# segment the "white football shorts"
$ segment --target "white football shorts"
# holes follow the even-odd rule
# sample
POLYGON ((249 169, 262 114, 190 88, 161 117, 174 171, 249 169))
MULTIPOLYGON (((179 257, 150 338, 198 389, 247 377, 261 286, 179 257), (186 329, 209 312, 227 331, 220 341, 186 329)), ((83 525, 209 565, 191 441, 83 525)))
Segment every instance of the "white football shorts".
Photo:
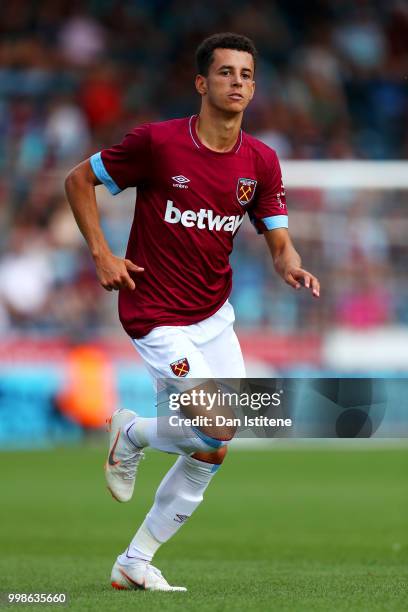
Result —
POLYGON ((233 328, 235 317, 233 308, 228 299, 221 308, 212 316, 198 323, 186 326, 162 326, 155 328, 148 334, 142 338, 132 340, 154 380, 161 378, 242 378, 246 376, 244 363, 238 339, 233 328))

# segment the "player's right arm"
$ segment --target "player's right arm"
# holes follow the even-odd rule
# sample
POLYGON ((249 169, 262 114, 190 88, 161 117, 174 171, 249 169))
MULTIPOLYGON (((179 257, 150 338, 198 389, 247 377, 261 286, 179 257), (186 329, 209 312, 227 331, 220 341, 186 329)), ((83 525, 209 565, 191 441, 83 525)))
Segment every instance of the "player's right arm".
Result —
POLYGON ((86 160, 75 167, 68 175, 65 181, 65 187, 67 198, 78 226, 87 243, 95 264, 96 272, 101 285, 107 290, 126 288, 135 290, 135 283, 128 272, 141 273, 145 270, 129 260, 115 256, 111 251, 101 228, 95 192, 95 187, 101 183, 94 173, 90 161, 86 160))

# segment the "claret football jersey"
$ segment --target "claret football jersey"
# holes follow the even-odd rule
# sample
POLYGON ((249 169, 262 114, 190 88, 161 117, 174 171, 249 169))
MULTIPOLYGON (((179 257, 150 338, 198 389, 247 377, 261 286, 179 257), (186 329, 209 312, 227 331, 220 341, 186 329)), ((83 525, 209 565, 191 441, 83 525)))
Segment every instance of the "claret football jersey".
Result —
POLYGON ((210 317, 225 303, 231 291, 232 275, 229 259, 235 237, 247 212, 258 233, 288 226, 284 190, 279 163, 275 152, 264 144, 241 131, 234 148, 226 153, 213 152, 201 143, 195 129, 197 116, 142 125, 132 130, 121 143, 93 155, 90 160, 94 173, 113 195, 129 187, 137 187, 137 201, 126 254, 127 258, 146 270, 133 278, 137 285, 135 290, 122 289, 119 293, 119 312, 121 321, 128 334, 134 338, 141 338, 155 327, 167 325, 189 325, 210 317))

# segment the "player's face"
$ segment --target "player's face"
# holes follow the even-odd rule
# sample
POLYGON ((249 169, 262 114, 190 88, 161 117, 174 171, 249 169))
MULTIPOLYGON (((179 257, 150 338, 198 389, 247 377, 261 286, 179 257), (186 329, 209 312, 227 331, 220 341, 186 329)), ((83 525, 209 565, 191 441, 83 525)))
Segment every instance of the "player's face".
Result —
POLYGON ((218 109, 232 113, 242 113, 248 105, 254 94, 255 87, 254 76, 254 63, 252 55, 247 52, 228 49, 215 49, 213 55, 214 59, 209 68, 208 77, 197 76, 196 85, 199 92, 205 98, 205 102, 218 109))

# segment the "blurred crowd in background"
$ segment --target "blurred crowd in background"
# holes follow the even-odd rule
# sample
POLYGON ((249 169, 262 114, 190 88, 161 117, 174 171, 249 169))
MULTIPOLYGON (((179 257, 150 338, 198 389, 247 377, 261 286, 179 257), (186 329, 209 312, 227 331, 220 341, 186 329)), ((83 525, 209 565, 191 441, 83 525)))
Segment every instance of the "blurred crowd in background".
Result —
MULTIPOLYGON (((324 0, 301 2, 293 0, 218 0, 212 4, 196 0, 14 0, 3 5, 0 32, 0 326, 3 333, 35 332, 83 338, 118 329, 114 298, 97 285, 91 260, 74 224, 63 193, 63 178, 72 166, 97 151, 116 142, 135 124, 194 114, 200 106, 194 87, 194 49, 203 38, 216 31, 235 31, 252 37, 258 49, 257 92, 245 118, 245 129, 276 149, 281 159, 405 159, 408 155, 408 4, 402 0, 385 2, 324 0)), ((308 295, 295 294, 273 275, 264 242, 249 225, 243 226, 233 258, 235 281, 233 301, 240 326, 269 326, 280 331, 308 330, 323 331, 334 324, 364 329, 391 323, 408 323, 406 270, 408 262, 405 194, 401 192, 289 190, 290 228, 307 267, 322 277, 323 294, 317 306, 308 295)), ((101 191, 102 220, 116 254, 123 253, 132 215, 132 203, 108 199, 101 191)))

